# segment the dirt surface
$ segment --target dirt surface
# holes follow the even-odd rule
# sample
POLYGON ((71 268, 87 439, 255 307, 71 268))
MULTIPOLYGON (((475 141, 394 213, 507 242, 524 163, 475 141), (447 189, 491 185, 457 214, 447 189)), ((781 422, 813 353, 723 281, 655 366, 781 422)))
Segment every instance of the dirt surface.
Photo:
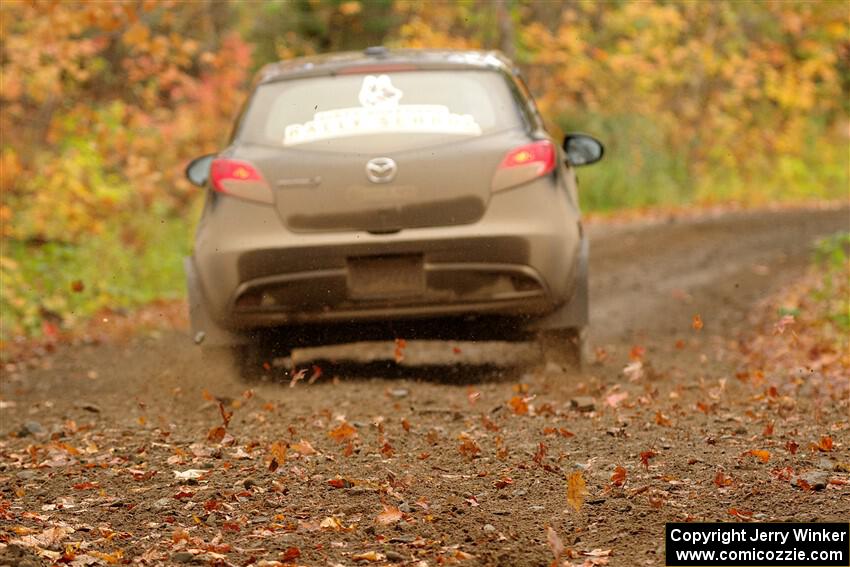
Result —
POLYGON ((540 363, 535 345, 444 343, 358 345, 341 350, 295 352, 295 364, 306 371, 302 380, 245 384, 204 359, 182 331, 167 331, 121 344, 65 348, 31 368, 6 367, 0 387, 0 565, 128 563, 155 564, 187 563, 337 565, 384 564, 548 565, 553 559, 546 533, 558 534, 566 550, 560 560, 577 564, 664 565, 663 523, 680 520, 729 521, 846 521, 850 514, 848 401, 800 380, 792 384, 741 366, 737 342, 755 302, 802 273, 814 238, 850 227, 850 212, 846 210, 734 214, 686 221, 591 226, 592 345, 599 360, 582 374, 568 376, 540 363), (567 490, 570 477, 585 481, 586 493, 567 490), (404 357, 402 363, 367 361, 378 354, 404 357), (341 358, 347 354, 361 362, 335 363, 310 358, 341 358))

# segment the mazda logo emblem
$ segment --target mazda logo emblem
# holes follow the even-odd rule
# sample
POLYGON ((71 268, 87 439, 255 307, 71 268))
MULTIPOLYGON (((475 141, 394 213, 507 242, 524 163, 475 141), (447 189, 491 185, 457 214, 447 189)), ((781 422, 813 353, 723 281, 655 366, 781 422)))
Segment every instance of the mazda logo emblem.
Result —
POLYGON ((393 159, 386 157, 377 157, 368 161, 365 168, 367 177, 372 183, 387 183, 392 181, 395 177, 397 173, 397 165, 393 159))

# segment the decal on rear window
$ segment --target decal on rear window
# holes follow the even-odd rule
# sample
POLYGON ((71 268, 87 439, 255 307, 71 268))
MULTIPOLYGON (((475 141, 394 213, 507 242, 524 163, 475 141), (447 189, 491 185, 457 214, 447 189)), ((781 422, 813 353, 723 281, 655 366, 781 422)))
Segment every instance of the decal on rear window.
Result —
POLYGON ((382 133, 431 133, 479 136, 483 131, 472 115, 452 113, 447 106, 435 104, 399 104, 404 92, 394 86, 388 75, 365 75, 358 97, 361 106, 316 112, 311 120, 304 123, 287 125, 284 134, 283 145, 290 146, 328 139, 382 133))

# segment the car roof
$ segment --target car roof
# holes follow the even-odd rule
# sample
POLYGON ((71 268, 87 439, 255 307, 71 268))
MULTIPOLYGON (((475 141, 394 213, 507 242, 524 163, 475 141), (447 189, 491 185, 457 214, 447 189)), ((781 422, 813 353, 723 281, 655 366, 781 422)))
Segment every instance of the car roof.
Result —
POLYGON ((359 67, 363 67, 363 72, 380 72, 385 67, 401 66, 419 69, 496 69, 514 73, 514 64, 499 51, 418 49, 390 49, 383 47, 371 47, 361 51, 350 51, 295 58, 265 65, 258 74, 258 83, 264 83, 300 77, 331 75, 344 71, 352 71, 359 67))

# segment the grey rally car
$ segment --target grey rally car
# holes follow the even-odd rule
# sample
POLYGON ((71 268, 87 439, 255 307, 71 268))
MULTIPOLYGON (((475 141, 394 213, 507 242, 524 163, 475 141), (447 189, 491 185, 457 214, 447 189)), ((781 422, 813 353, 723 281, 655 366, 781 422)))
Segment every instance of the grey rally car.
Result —
POLYGON ((500 334, 541 336, 546 355, 557 363, 581 363, 588 321, 587 240, 582 229, 574 168, 600 160, 604 147, 589 135, 571 134, 559 145, 547 133, 530 95, 512 62, 495 52, 368 49, 364 51, 295 59, 265 66, 260 72, 225 150, 197 158, 186 167, 189 180, 208 189, 192 255, 185 262, 193 337, 203 347, 229 350, 245 376, 260 376, 271 357, 281 357, 300 344, 407 335, 423 329, 450 330, 464 339, 496 338, 500 334))

